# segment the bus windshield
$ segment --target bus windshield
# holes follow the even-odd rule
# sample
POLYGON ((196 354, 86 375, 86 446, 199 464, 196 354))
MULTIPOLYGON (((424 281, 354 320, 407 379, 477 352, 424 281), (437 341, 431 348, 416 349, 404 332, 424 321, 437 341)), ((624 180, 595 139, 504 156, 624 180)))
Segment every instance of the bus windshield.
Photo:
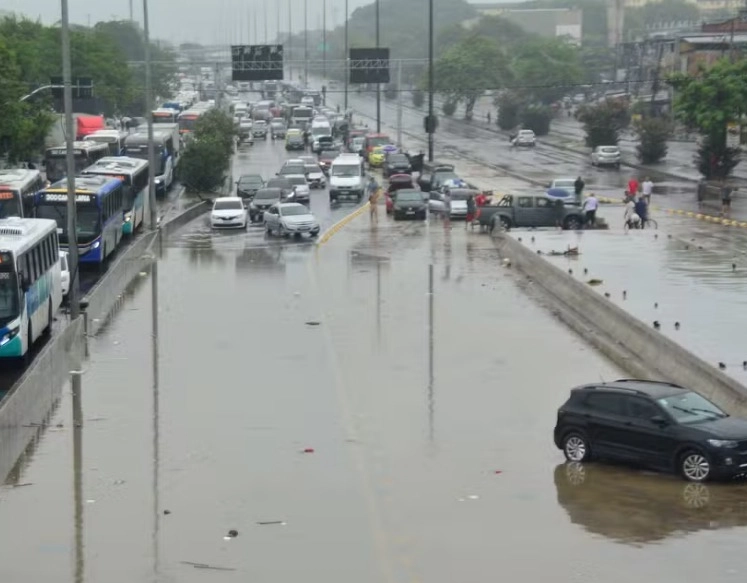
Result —
MULTIPOLYGON (((19 313, 19 290, 16 275, 14 271, 0 271, 0 326, 4 326, 17 317, 19 313)), ((8 269, 13 269, 12 264, 8 264, 8 269)))
MULTIPOLYGON (((46 166, 45 166, 47 177, 50 182, 55 182, 64 178, 67 174, 66 158, 65 155, 58 156, 47 155, 46 160, 46 166)), ((92 164, 85 155, 74 155, 76 175, 92 164)))
POLYGON ((189 117, 183 117, 179 118, 179 129, 182 131, 194 131, 197 122, 199 118, 196 116, 191 116, 189 117))
MULTIPOLYGON (((156 175, 164 174, 166 169, 166 161, 167 157, 164 152, 164 147, 162 144, 154 143, 154 159, 156 163, 156 175)), ((140 159, 148 161, 148 149, 147 144, 128 144, 126 147, 125 154, 129 157, 140 159)))
MULTIPOLYGON (((100 215, 99 208, 93 203, 82 203, 78 202, 76 205, 76 231, 79 244, 87 244, 94 240, 101 232, 100 215)), ((55 202, 43 201, 37 207, 37 218, 43 218, 55 220, 60 231, 59 239, 62 244, 68 244, 67 217, 67 205, 66 201, 55 202)))
POLYGON ((23 217, 20 201, 20 191, 0 190, 0 218, 17 217, 23 217))

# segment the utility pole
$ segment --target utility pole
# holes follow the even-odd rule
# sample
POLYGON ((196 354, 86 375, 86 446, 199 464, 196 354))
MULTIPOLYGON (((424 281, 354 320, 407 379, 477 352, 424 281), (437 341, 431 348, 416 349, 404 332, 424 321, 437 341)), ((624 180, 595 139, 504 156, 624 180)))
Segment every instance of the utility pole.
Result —
POLYGON ((428 125, 427 129, 428 137, 428 161, 432 163, 434 154, 434 135, 435 127, 434 104, 434 11, 433 0, 429 0, 428 58, 428 125))
POLYGON ((264 42, 266 45, 269 41, 268 26, 268 12, 267 3, 265 2, 263 7, 264 25, 264 42))
POLYGON ((133 2, 133 0, 129 0, 129 21, 132 22, 134 21, 133 2))
POLYGON ((292 79, 293 75, 293 69, 292 65, 294 58, 292 47, 292 37, 293 33, 292 28, 292 17, 291 0, 288 0, 288 44, 287 51, 284 51, 288 54, 289 62, 289 78, 292 79))
POLYGON ((323 77, 326 81, 327 75, 327 30, 326 17, 327 13, 326 4, 326 0, 322 0, 323 4, 322 17, 323 41, 323 77))
POLYGON ((280 6, 280 2, 276 2, 276 38, 275 43, 281 43, 281 21, 280 6))
POLYGON ((80 313, 78 265, 77 227, 74 148, 75 132, 73 116, 72 82, 68 0, 61 0, 61 42, 62 46, 63 94, 66 128, 65 134, 66 150, 67 215, 67 234, 69 258, 70 286, 68 294, 71 320, 75 320, 80 313))
POLYGON ((156 230, 158 226, 156 202, 155 181, 155 156, 152 113, 153 107, 152 69, 149 32, 149 21, 148 0, 143 0, 143 25, 144 31, 145 73, 146 111, 148 142, 148 160, 149 164, 148 181, 148 189, 150 209, 150 224, 151 230, 156 230))
MULTIPOLYGON (((377 133, 381 133, 381 98, 380 83, 376 83, 376 115, 377 133)), ((375 26, 376 48, 380 48, 380 5, 379 0, 375 0, 375 26)))
POLYGON ((308 19, 308 0, 304 0, 304 86, 308 86, 308 19))
POLYGON ((397 143, 400 148, 402 147, 402 127, 403 105, 402 77, 402 59, 398 59, 397 76, 398 99, 397 106, 397 143))
POLYGON ((349 0, 345 0, 344 31, 344 38, 345 52, 344 56, 345 64, 344 93, 344 107, 346 113, 348 109, 348 99, 349 77, 349 48, 348 27, 349 5, 349 0))

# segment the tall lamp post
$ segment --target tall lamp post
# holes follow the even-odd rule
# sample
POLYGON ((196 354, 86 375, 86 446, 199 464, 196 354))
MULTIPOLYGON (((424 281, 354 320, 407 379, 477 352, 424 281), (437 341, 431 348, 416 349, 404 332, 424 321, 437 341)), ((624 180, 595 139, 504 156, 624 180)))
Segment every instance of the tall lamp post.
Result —
POLYGON ((68 239, 70 281, 69 296, 70 314, 71 320, 75 320, 80 313, 78 265, 77 227, 76 222, 75 171, 74 148, 75 130, 73 117, 71 57, 69 23, 69 11, 68 0, 61 0, 61 34, 63 81, 63 95, 65 115, 66 168, 67 200, 67 241, 68 239))
POLYGON ((326 42, 327 35, 326 14, 327 16, 326 1, 327 0, 323 0, 322 20, 323 36, 322 42, 323 46, 323 77, 326 81, 327 75, 327 40, 326 42))
POLYGON ((427 129, 428 137, 428 161, 432 163, 434 155, 434 135, 435 127, 434 104, 434 70, 433 66, 434 54, 434 11, 433 0, 429 0, 429 27, 428 34, 429 38, 428 61, 428 125, 427 129))
POLYGON ((293 60, 294 58, 292 48, 292 19, 291 0, 288 0, 288 43, 287 52, 289 60, 289 78, 292 79, 293 75, 293 60))
MULTIPOLYGON (((381 133, 381 99, 380 84, 376 83, 376 115, 377 133, 381 133)), ((376 48, 380 48, 380 11, 379 0, 376 0, 375 5, 375 26, 376 48)))
POLYGON ((344 107, 346 113, 348 109, 348 95, 349 73, 349 50, 348 27, 349 5, 349 0, 345 0, 344 31, 344 41, 345 49, 344 58, 345 66, 344 89, 344 107))
POLYGON ((149 19, 148 0, 143 0, 143 17, 144 39, 145 63, 145 79, 147 132, 148 138, 148 159, 149 163, 148 184, 150 211, 150 226, 152 230, 157 230, 157 217, 155 183, 155 160, 152 113, 153 107, 152 67, 149 34, 149 19))
POLYGON ((308 19, 308 0, 304 0, 304 85, 308 87, 308 19))

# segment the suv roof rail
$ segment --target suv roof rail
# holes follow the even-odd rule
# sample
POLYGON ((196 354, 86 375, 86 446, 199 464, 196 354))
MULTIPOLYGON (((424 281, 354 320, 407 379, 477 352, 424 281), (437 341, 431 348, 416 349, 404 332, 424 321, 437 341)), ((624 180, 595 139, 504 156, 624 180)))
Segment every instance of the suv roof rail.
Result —
POLYGON ((650 384, 657 384, 670 386, 676 388, 681 388, 681 389, 685 388, 680 385, 667 381, 637 379, 623 378, 612 382, 619 383, 634 382, 650 384))
POLYGON ((644 392, 633 388, 612 386, 608 383, 602 383, 600 384, 591 384, 578 387, 572 390, 587 390, 591 389, 596 390, 600 389, 607 390, 611 390, 631 393, 636 394, 644 394, 644 392))

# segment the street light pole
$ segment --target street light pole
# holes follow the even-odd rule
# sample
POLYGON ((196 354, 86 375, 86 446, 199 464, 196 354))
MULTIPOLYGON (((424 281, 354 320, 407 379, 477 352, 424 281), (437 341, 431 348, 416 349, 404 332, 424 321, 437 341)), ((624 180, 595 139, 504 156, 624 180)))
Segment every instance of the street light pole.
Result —
POLYGON ((268 28, 268 12, 267 3, 265 2, 263 7, 264 25, 264 42, 266 45, 269 41, 268 28))
POLYGON ((327 13, 326 4, 326 0, 322 0, 323 6, 322 14, 322 18, 323 40, 322 38, 323 46, 323 79, 327 79, 327 32, 326 17, 327 13))
POLYGON ((429 38, 428 61, 428 132, 428 161, 432 163, 434 155, 434 132, 435 128, 434 105, 434 70, 433 66, 434 58, 434 6, 433 0, 429 0, 429 28, 428 32, 429 38))
MULTIPOLYGON (((376 83, 376 115, 377 133, 381 133, 381 99, 380 84, 376 83)), ((376 48, 380 48, 380 11, 379 0, 376 0, 375 5, 375 26, 376 48)))
POLYGON ((157 230, 157 217, 155 183, 155 157, 152 114, 153 106, 152 68, 151 57, 149 31, 149 19, 148 0, 143 0, 143 18, 145 61, 145 73, 146 111, 148 142, 148 148, 147 148, 149 167, 148 178, 148 187, 150 211, 150 226, 151 230, 157 230))
POLYGON ((348 109, 348 95, 349 73, 349 49, 348 26, 349 4, 349 0, 345 0, 345 6, 344 39, 345 51, 344 58, 345 62, 344 95, 344 107, 346 113, 348 109))
POLYGON ((294 58, 292 47, 292 17, 291 0, 288 0, 288 44, 287 51, 289 62, 289 78, 292 79, 293 75, 293 69, 292 65, 294 58))
POLYGON ((304 85, 308 87, 308 19, 308 0, 304 0, 304 85))
POLYGON ((68 294, 71 320, 75 320, 80 313, 78 265, 77 224, 75 186, 75 169, 74 150, 75 130, 73 116, 71 59, 68 0, 61 0, 61 43, 62 47, 63 93, 66 129, 65 134, 66 152, 67 216, 67 235, 69 258, 70 286, 68 294))

